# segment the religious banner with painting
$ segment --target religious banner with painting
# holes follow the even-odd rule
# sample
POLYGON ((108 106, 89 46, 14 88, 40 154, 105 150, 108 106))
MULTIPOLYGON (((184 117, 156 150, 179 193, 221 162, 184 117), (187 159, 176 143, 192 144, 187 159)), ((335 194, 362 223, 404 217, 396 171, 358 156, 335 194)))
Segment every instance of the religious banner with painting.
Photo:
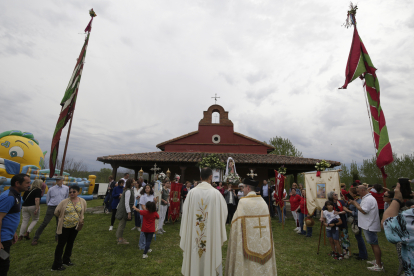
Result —
POLYGON ((313 213, 317 209, 321 210, 327 200, 327 194, 332 191, 337 192, 340 197, 340 181, 339 170, 331 170, 329 171, 320 171, 320 176, 317 176, 317 172, 309 173, 304 173, 305 178, 305 182, 307 202, 307 206, 309 213, 313 213))
POLYGON ((171 182, 170 199, 169 197, 170 203, 170 204, 168 212, 168 219, 172 219, 170 220, 174 222, 179 218, 180 210, 180 204, 181 204, 180 200, 181 194, 182 184, 174 182, 171 182))

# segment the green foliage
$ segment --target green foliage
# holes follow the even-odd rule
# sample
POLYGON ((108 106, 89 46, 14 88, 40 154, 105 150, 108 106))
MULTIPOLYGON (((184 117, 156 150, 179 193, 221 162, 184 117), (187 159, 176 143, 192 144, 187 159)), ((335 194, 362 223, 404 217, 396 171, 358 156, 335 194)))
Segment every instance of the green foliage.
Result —
POLYGON ((112 174, 112 170, 108 168, 101 168, 101 170, 97 173, 96 177, 96 183, 104 183, 108 182, 108 179, 111 174, 112 174))
MULTIPOLYGON (((349 167, 344 164, 343 163, 341 167, 342 171, 340 172, 341 182, 346 183, 348 188, 357 178, 363 183, 374 184, 383 184, 382 175, 376 164, 376 157, 373 157, 369 159, 364 159, 362 165, 358 166, 356 162, 352 161, 351 165, 349 167)), ((391 187, 398 182, 398 178, 403 177, 407 177, 410 179, 414 179, 414 155, 413 154, 409 155, 403 155, 400 157, 394 154, 394 162, 384 167, 388 176, 386 180, 387 186, 391 187)))
POLYGON ((210 154, 210 155, 203 158, 201 162, 196 165, 201 168, 208 167, 212 169, 224 169, 226 168, 226 164, 224 162, 220 161, 219 157, 214 154, 210 154))
POLYGON ((302 152, 298 151, 291 141, 287 138, 285 139, 281 137, 275 136, 277 137, 272 138, 269 140, 269 144, 276 148, 269 154, 283 155, 288 156, 303 157, 302 152))

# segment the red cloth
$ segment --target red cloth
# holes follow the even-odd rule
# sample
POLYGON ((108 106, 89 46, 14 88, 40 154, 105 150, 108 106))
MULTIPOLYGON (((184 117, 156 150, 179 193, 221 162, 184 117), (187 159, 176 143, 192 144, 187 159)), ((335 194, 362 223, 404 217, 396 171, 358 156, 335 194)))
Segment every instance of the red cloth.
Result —
POLYGON ((347 195, 350 193, 348 192, 344 189, 341 189, 341 193, 345 200, 346 199, 347 200, 348 199, 347 195))
POLYGON ((300 196, 300 207, 301 213, 305 214, 306 216, 308 213, 308 212, 306 204, 306 200, 305 198, 300 196))
POLYGON ((277 206, 280 206, 280 208, 283 208, 284 204, 283 197, 284 199, 284 182, 285 178, 284 175, 280 174, 275 170, 275 178, 276 182, 275 189, 276 191, 274 195, 275 201, 277 206))
POLYGON ((143 220, 142 224, 141 231, 145 233, 154 233, 155 231, 155 219, 159 219, 159 216, 157 212, 150 212, 147 210, 140 210, 140 214, 143 216, 143 220))
POLYGON ((295 211, 299 206, 300 205, 301 197, 301 196, 297 194, 293 196, 290 196, 289 200, 291 205, 291 211, 295 211))
POLYGON ((221 187, 221 189, 218 185, 217 188, 224 197, 224 191, 225 191, 224 187, 221 187))
POLYGON ((181 200, 180 202, 181 196, 181 192, 183 184, 172 182, 171 185, 170 196, 169 200, 170 202, 170 206, 168 212, 168 219, 170 219, 174 222, 175 221, 179 218, 181 200))
POLYGON ((378 205, 378 209, 382 209, 383 211, 384 207, 384 203, 383 196, 385 192, 381 193, 377 193, 370 191, 370 192, 372 195, 376 200, 378 205))

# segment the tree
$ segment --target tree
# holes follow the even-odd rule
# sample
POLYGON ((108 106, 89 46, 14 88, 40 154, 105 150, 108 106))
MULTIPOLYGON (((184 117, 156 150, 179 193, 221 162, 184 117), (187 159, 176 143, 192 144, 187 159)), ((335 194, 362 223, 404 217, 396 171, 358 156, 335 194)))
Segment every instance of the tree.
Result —
POLYGON ((111 174, 112 174, 112 170, 108 168, 101 168, 99 172, 97 174, 96 183, 103 183, 108 182, 108 179, 111 174))
POLYGON ((269 154, 283 155, 288 156, 303 157, 302 152, 298 151, 291 141, 287 138, 285 139, 281 137, 275 136, 277 137, 272 138, 269 140, 269 144, 276 148, 269 154))
MULTIPOLYGON (((66 172, 70 174, 70 176, 74 177, 83 178, 88 178, 89 174, 87 165, 83 163, 83 160, 76 160, 73 158, 67 156, 65 159, 64 170, 64 172, 66 172)), ((61 170, 62 161, 59 156, 56 163, 56 169, 61 170)), ((45 163, 45 168, 48 169, 49 167, 49 162, 46 158, 45 163)))

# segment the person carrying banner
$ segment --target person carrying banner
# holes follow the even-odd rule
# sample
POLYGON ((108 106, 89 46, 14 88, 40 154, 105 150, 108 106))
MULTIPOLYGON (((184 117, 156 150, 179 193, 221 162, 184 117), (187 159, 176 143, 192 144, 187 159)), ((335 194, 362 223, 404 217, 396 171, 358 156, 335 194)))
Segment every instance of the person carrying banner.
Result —
POLYGON ((230 236, 228 244, 227 257, 225 269, 225 275, 277 275, 276 258, 275 259, 274 245, 271 226, 271 221, 268 206, 261 196, 255 194, 255 189, 259 183, 249 178, 243 180, 244 186, 243 190, 245 197, 241 198, 231 224, 230 236))

